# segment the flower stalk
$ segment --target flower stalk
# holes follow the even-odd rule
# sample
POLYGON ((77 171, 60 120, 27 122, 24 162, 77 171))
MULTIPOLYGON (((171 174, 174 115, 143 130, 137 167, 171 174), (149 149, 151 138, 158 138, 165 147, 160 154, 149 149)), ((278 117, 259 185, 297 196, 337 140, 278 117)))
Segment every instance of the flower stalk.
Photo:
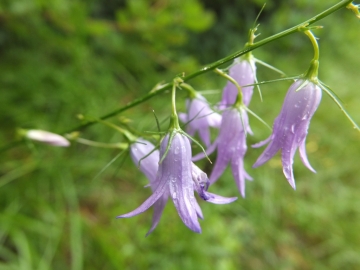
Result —
POLYGON ((318 80, 317 78, 318 74, 319 62, 319 48, 316 37, 313 34, 310 30, 303 31, 309 38, 313 46, 314 52, 314 56, 310 64, 310 66, 305 76, 305 77, 316 84, 318 84, 318 80))
POLYGON ((181 81, 183 81, 179 78, 175 78, 172 87, 172 94, 171 105, 172 107, 170 121, 170 129, 180 130, 179 120, 178 117, 176 109, 176 89, 181 81))
POLYGON ((215 70, 216 73, 225 78, 235 85, 238 91, 238 95, 237 95, 235 103, 234 104, 233 103, 234 107, 239 107, 244 106, 243 99, 243 95, 241 87, 237 81, 233 78, 219 69, 217 67, 215 70))

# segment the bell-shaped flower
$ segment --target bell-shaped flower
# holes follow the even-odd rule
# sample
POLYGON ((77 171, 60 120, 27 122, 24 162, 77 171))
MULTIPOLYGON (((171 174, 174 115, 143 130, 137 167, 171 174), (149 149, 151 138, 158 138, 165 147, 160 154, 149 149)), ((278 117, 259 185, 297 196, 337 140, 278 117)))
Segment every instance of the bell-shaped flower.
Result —
POLYGON ((310 81, 302 79, 299 79, 290 86, 286 96, 280 113, 274 122, 273 131, 269 138, 253 146, 255 147, 259 147, 269 143, 267 147, 257 160, 253 166, 254 168, 263 164, 273 157, 280 149, 284 174, 291 186, 295 189, 295 183, 292 165, 295 152, 299 148, 300 157, 304 165, 312 171, 316 172, 311 166, 307 158, 305 144, 306 137, 310 121, 318 106, 321 100, 322 93, 320 87, 310 81))
POLYGON ((156 203, 159 199, 170 196, 174 203, 180 217, 186 226, 195 232, 200 233, 201 231, 196 210, 196 201, 195 201, 193 184, 191 172, 191 149, 190 144, 187 138, 179 133, 176 133, 173 137, 168 149, 169 139, 170 135, 168 133, 162 141, 160 148, 160 156, 162 160, 159 167, 153 187, 153 193, 140 207, 129 213, 119 216, 119 218, 131 217, 140 214, 156 203), (168 150, 166 154, 167 147, 168 150))
MULTIPOLYGON (((211 184, 218 180, 223 173, 228 164, 230 164, 233 176, 240 194, 245 198, 245 180, 252 180, 252 179, 245 170, 243 160, 247 150, 246 139, 246 130, 248 126, 248 119, 247 112, 242 108, 231 108, 225 110, 222 115, 222 120, 218 137, 215 141, 205 152, 209 155, 217 148, 217 156, 214 167, 209 179, 211 184)), ((204 157, 203 152, 193 157, 193 162, 204 157)))
POLYGON ((180 113, 179 117, 181 121, 187 124, 186 131, 190 136, 194 136, 197 131, 200 138, 206 146, 210 146, 210 127, 219 128, 221 121, 221 115, 213 111, 210 107, 206 99, 201 95, 197 93, 195 97, 191 98, 186 101, 187 113, 180 113))
POLYGON ((21 131, 22 133, 24 132, 24 136, 29 139, 47 144, 53 146, 63 147, 67 147, 71 144, 70 143, 67 139, 60 135, 50 132, 42 130, 29 130, 25 131, 21 131))
MULTIPOLYGON (((175 133, 168 149, 169 137, 168 133, 161 143, 160 150, 160 158, 164 158, 158 166, 158 159, 154 156, 159 152, 155 151, 140 162, 140 169, 149 177, 150 183, 153 193, 140 207, 129 213, 117 217, 122 218, 135 216, 145 211, 154 204, 154 212, 152 225, 147 235, 153 231, 158 223, 168 198, 171 197, 174 203, 180 217, 186 226, 195 232, 200 233, 201 229, 197 218, 202 218, 202 212, 194 196, 194 187, 203 200, 218 204, 230 203, 238 198, 227 198, 207 192, 208 182, 207 176, 196 165, 191 162, 191 147, 188 138, 179 133, 175 133), (142 167, 141 163, 149 158, 148 162, 142 167), (156 179, 152 171, 157 170, 156 179)), ((130 152, 140 153, 139 155, 135 154, 131 154, 135 163, 139 161, 141 155, 148 151, 143 150, 143 144, 133 144, 130 152)))
MULTIPOLYGON (((247 107, 251 100, 254 86, 249 86, 243 87, 243 86, 255 83, 256 79, 256 68, 254 59, 251 57, 244 59, 235 59, 232 65, 229 70, 229 74, 240 86, 242 90, 243 96, 243 102, 247 107)), ((236 86, 230 81, 228 81, 223 91, 222 95, 222 99, 219 107, 223 109, 232 106, 235 102, 238 94, 238 90, 236 86)))
MULTIPOLYGON (((133 143, 130 147, 130 154, 133 161, 137 166, 138 164, 140 169, 150 181, 149 187, 150 186, 153 192, 157 186, 158 182, 158 178, 156 176, 158 170, 159 164, 159 152, 152 143, 142 139, 138 139, 137 143, 133 143)), ((167 191, 153 204, 154 210, 151 227, 146 236, 150 234, 157 226, 159 222, 164 209, 169 197, 169 192, 167 191)), ((196 201, 196 208, 197 214, 199 218, 203 219, 203 214, 196 201)))

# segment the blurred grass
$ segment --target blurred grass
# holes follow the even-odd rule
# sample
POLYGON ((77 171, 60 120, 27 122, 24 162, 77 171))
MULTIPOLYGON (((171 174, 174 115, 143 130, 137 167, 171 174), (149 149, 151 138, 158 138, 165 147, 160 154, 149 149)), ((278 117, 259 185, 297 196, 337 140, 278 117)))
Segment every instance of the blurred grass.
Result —
MULTIPOLYGON (((255 181, 247 183, 246 198, 229 205, 214 205, 200 202, 205 218, 201 223, 203 231, 201 235, 194 234, 183 225, 171 203, 166 208, 158 228, 148 238, 144 237, 151 223, 151 210, 132 219, 116 220, 116 216, 133 210, 149 196, 150 190, 142 188, 148 182, 124 154, 100 175, 95 177, 119 152, 114 150, 92 148, 74 144, 70 149, 61 149, 30 143, 2 153, 0 172, 0 269, 231 269, 356 269, 360 267, 360 216, 358 155, 360 147, 359 135, 332 101, 324 94, 322 102, 311 123, 307 144, 309 159, 318 174, 310 173, 296 156, 294 167, 297 189, 293 192, 283 176, 279 156, 254 171, 251 166, 263 149, 249 149, 245 161, 246 168, 255 181)), ((246 41, 247 31, 262 4, 258 1, 240 1, 235 4, 230 1, 107 1, 103 0, 81 1, 26 1, 17 0, 0 3, 0 95, 1 146, 14 139, 16 127, 45 129, 60 133, 80 123, 76 116, 79 112, 87 117, 97 117, 117 108, 148 91, 158 82, 171 79, 180 72, 189 73, 242 47, 246 41)), ((360 80, 358 73, 360 61, 359 23, 351 12, 343 10, 320 22, 326 28, 314 32, 319 38, 321 53, 320 79, 333 88, 356 120, 360 122, 356 93, 360 80)), ((293 76, 305 71, 312 56, 311 46, 305 35, 297 34, 272 43, 255 51, 254 55, 293 76)), ((264 37, 305 20, 337 1, 270 1, 260 20, 260 31, 264 37)), ((167 118, 170 108, 168 95, 164 94, 121 115, 132 119, 131 125, 140 130, 157 130, 152 113, 153 108, 161 121, 167 118)), ((250 108, 271 124, 278 113, 290 82, 263 85, 262 90, 264 101, 255 93, 250 108)), ((225 82, 213 73, 190 81, 197 90, 218 89, 220 93, 206 96, 214 103, 218 100, 225 82)), ((83 137, 104 142, 117 142, 122 140, 121 136, 103 125, 98 124, 84 131, 83 137)), ((210 190, 225 196, 238 196, 230 171, 225 174, 210 190)), ((257 120, 250 118, 255 135, 248 138, 249 145, 267 137, 270 133, 257 120)), ((278 75, 259 66, 258 80, 272 79, 278 75)), ((210 173, 211 166, 203 161, 204 168, 210 173)), ((184 103, 180 100, 178 109, 184 109, 184 103)), ((116 116, 112 121, 118 123, 116 116)))

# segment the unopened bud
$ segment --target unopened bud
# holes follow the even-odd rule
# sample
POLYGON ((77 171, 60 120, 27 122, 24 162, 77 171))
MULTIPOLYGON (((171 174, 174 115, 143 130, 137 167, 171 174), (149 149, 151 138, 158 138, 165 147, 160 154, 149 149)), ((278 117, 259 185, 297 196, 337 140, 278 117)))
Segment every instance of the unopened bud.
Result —
POLYGON ((64 147, 68 147, 71 143, 65 138, 64 137, 57 134, 46 131, 40 130, 27 130, 25 134, 25 137, 32 140, 37 141, 54 146, 64 147))

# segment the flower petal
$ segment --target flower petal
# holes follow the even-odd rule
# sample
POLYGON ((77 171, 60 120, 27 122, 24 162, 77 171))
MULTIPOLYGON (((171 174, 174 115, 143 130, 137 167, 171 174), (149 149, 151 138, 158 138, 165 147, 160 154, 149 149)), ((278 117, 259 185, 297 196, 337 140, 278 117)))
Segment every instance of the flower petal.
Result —
POLYGON ((187 123, 188 119, 187 114, 185 113, 178 113, 178 116, 181 122, 186 123, 187 123))
POLYGON ((208 147, 205 152, 204 154, 204 152, 201 152, 192 157, 192 161, 194 162, 202 159, 206 157, 207 154, 207 157, 208 156, 214 152, 217 147, 217 141, 215 140, 213 144, 208 147), (205 153, 206 153, 206 154, 205 156, 205 153))
POLYGON ((306 148, 305 139, 301 142, 299 149, 299 151, 300 157, 304 165, 311 171, 315 173, 316 173, 315 169, 313 169, 313 168, 310 164, 308 160, 306 152, 306 148))
POLYGON ((153 206, 154 210, 152 219, 152 223, 151 227, 147 233, 146 236, 153 232, 153 231, 157 226, 159 222, 163 212, 165 206, 168 200, 168 198, 169 194, 164 193, 163 196, 156 201, 153 206))
POLYGON ((236 199, 237 201, 237 197, 225 197, 215 194, 206 191, 204 192, 208 198, 206 201, 215 204, 227 204, 235 201, 236 199))
POLYGON ((210 130, 207 128, 201 128, 203 129, 199 129, 199 136, 204 143, 206 147, 209 147, 210 145, 210 130))
POLYGON ((228 158, 226 157, 220 156, 218 155, 213 169, 209 179, 211 184, 215 183, 223 173, 227 166, 228 162, 228 158))
POLYGON ((139 138, 137 142, 131 144, 130 149, 130 155, 135 165, 138 166, 140 161, 140 169, 150 181, 152 185, 156 178, 156 174, 158 170, 159 154, 158 150, 152 151, 156 148, 153 144, 143 139, 139 138))
POLYGON ((165 190, 168 186, 166 181, 161 181, 157 182, 159 183, 152 195, 142 204, 139 207, 132 211, 128 213, 123 215, 117 216, 117 218, 126 218, 130 217, 135 216, 145 211, 151 207, 160 197, 164 194, 165 190))
MULTIPOLYGON (((232 160, 231 163, 232 173, 235 180, 235 182, 239 191, 243 198, 245 198, 245 179, 250 176, 245 172, 244 168, 243 159, 242 157, 236 160, 232 160)), ((250 179, 252 180, 251 176, 250 178, 250 179)))
POLYGON ((295 190, 296 188, 293 172, 293 160, 294 156, 297 146, 295 142, 294 141, 294 135, 292 136, 288 136, 286 140, 282 149, 282 153, 281 154, 282 158, 283 172, 286 178, 293 189, 295 190))
POLYGON ((202 219, 203 221, 204 217, 202 211, 197 201, 195 199, 195 205, 196 211, 198 218, 202 219))
POLYGON ((268 138, 262 141, 261 141, 258 143, 251 145, 253 148, 258 148, 263 146, 271 141, 271 136, 268 137, 268 138))

